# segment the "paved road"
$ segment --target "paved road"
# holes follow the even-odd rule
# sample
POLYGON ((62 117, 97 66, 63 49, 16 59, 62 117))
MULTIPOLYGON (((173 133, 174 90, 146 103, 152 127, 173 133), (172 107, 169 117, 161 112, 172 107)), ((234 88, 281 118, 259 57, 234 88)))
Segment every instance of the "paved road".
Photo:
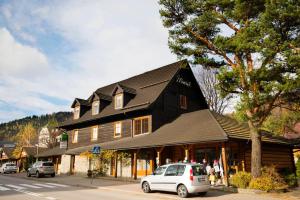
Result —
MULTIPOLYGON (((93 189, 85 187, 77 187, 60 183, 53 183, 48 179, 29 179, 19 178, 8 175, 0 175, 0 200, 83 200, 97 200, 101 199, 108 200, 147 200, 154 199, 158 200, 181 199, 175 194, 157 192, 149 194, 142 193, 141 190, 131 191, 126 190, 126 185, 103 187, 97 189, 93 189)), ((269 196, 242 194, 233 194, 216 191, 210 191, 207 196, 203 197, 194 196, 189 199, 198 200, 198 199, 205 200, 278 200, 278 198, 273 198, 269 196)))

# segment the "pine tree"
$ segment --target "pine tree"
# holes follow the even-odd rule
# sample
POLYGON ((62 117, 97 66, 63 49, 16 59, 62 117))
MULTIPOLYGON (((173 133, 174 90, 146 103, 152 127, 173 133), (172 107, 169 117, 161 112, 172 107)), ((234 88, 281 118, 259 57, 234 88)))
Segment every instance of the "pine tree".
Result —
POLYGON ((234 94, 238 95, 247 118, 252 142, 251 165, 251 173, 253 177, 259 177, 261 173, 261 137, 259 130, 262 124, 270 114, 273 108, 292 100, 299 104, 299 96, 300 81, 299 77, 300 71, 300 0, 159 0, 161 8, 160 13, 165 27, 169 29, 169 48, 181 58, 186 57, 194 64, 200 64, 206 67, 215 68, 220 68, 219 81, 219 87, 222 94, 234 94))

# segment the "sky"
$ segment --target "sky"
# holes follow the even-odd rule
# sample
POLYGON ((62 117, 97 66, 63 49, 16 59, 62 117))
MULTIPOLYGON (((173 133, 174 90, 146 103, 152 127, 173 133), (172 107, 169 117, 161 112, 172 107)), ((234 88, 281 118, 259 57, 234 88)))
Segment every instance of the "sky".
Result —
POLYGON ((71 111, 70 106, 75 97, 86 98, 98 88, 173 62, 177 61, 176 56, 171 53, 168 47, 168 31, 163 27, 159 14, 159 6, 156 0, 128 0, 124 1, 116 0, 91 0, 87 1, 73 0, 53 0, 49 1, 31 0, 0 0, 0 123, 31 115, 37 115, 62 111, 71 111))

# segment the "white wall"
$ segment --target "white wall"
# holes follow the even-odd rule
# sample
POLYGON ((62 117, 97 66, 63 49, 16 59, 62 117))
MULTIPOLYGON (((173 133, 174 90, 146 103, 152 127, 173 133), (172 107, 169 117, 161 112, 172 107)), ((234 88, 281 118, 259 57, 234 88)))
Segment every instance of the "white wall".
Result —
POLYGON ((70 172, 71 156, 69 155, 62 155, 60 169, 60 174, 66 174, 70 173, 70 172))
POLYGON ((86 175, 88 170, 89 170, 89 160, 86 156, 82 156, 76 155, 75 158, 75 174, 78 175, 86 175))
POLYGON ((117 176, 120 177, 131 177, 131 161, 130 163, 131 159, 129 158, 125 159, 122 160, 122 165, 121 165, 121 161, 119 159, 118 162, 118 167, 117 176), (122 169, 121 167, 122 166, 122 169))

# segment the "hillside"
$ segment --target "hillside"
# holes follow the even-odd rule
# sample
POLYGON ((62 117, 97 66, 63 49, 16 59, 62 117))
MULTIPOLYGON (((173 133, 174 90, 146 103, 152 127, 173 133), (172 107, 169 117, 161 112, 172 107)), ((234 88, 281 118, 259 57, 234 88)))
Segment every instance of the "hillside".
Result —
POLYGON ((21 128, 23 126, 28 123, 32 123, 35 128, 38 129, 46 125, 49 121, 54 119, 58 122, 60 123, 60 122, 64 121, 72 116, 72 112, 58 112, 56 113, 43 115, 37 116, 35 115, 12 121, 5 123, 1 123, 0 126, 0 141, 3 140, 8 140, 13 136, 17 134, 21 128))

